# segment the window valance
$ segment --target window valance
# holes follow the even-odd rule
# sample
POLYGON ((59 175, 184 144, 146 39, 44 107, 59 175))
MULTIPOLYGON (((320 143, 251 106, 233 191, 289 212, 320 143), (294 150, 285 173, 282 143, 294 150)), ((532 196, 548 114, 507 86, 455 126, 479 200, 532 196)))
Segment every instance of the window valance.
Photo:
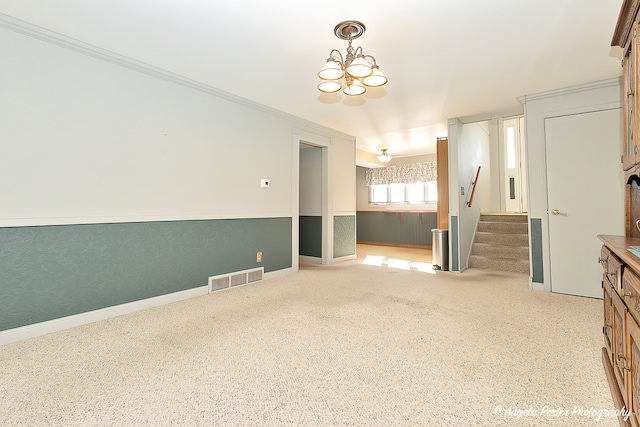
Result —
POLYGON ((389 166, 381 168, 368 168, 365 172, 366 186, 386 184, 407 183, 437 181, 437 173, 436 162, 424 162, 422 163, 417 163, 393 166, 389 166))

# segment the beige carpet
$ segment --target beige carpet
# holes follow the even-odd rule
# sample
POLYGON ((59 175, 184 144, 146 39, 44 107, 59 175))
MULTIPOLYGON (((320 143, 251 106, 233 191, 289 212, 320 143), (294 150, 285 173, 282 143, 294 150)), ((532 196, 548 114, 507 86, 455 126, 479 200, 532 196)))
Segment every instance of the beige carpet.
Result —
MULTIPOLYGON (((299 274, 240 287, 0 347, 0 425, 5 426, 563 426, 615 426, 618 420, 606 414, 599 419, 595 411, 614 410, 601 362, 601 300, 597 300, 528 291, 526 275, 469 270, 461 274, 419 271, 420 265, 391 263, 385 258, 381 266, 362 265, 360 260, 329 267, 305 266, 299 274)), ((380 249, 368 248, 370 255, 380 249)))

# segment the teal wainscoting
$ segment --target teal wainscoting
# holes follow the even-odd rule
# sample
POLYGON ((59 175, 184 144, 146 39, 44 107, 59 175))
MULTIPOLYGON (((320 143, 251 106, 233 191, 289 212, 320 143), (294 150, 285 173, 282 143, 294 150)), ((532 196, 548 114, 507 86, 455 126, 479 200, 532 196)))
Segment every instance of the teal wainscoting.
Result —
POLYGON ((101 224, 0 228, 0 330, 5 330, 157 296, 207 285, 207 277, 264 266, 266 272, 291 268, 292 233, 290 217, 276 218, 209 220, 101 224), (256 263, 257 251, 263 252, 263 263, 256 263))
POLYGON ((356 218, 353 214, 346 216, 334 216, 334 258, 342 257, 356 254, 356 218))
POLYGON ((532 271, 532 282, 539 283, 543 283, 544 281, 542 235, 542 220, 538 218, 530 218, 531 238, 532 271))
POLYGON ((437 213, 433 212, 417 213, 419 212, 401 212, 359 211, 357 214, 357 242, 363 242, 382 243, 428 247, 432 246, 432 234, 431 230, 437 228, 437 213))
POLYGON ((322 216, 299 216, 299 255, 321 258, 322 256, 322 216))

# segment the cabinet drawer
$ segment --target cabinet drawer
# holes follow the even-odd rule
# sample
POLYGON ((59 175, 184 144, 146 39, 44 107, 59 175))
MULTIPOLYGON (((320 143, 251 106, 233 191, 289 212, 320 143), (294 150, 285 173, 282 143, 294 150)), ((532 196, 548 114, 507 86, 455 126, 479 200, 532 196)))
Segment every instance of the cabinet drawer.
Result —
POLYGON ((622 279, 622 285, 624 300, 630 313, 636 320, 640 322, 640 278, 632 271, 628 269, 625 269, 622 279))
POLYGON ((609 281, 613 289, 617 291, 622 296, 622 283, 621 278, 623 271, 622 267, 622 263, 614 254, 610 253, 603 264, 605 278, 609 281))
POLYGON ((601 248, 600 262, 601 262, 604 269, 606 270, 606 261, 609 256, 611 253, 611 251, 607 247, 603 245, 601 248))

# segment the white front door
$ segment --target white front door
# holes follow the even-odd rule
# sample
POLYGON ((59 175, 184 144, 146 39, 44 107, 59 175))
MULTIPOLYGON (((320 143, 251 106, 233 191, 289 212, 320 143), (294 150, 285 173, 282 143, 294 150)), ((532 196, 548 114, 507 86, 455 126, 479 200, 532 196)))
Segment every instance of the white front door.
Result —
POLYGON ((623 214, 624 181, 620 159, 621 133, 622 125, 620 108, 545 119, 546 158, 547 166, 550 263, 551 288, 552 292, 598 298, 602 298, 601 281, 602 269, 597 260, 600 253, 601 242, 597 238, 597 234, 624 234, 623 214))
POLYGON ((503 123, 503 142, 504 162, 503 166, 504 174, 504 184, 505 192, 504 196, 506 212, 527 212, 525 193, 522 191, 524 187, 521 177, 526 176, 523 169, 526 164, 524 157, 525 152, 524 145, 524 117, 516 117, 518 118, 505 119, 503 123))

